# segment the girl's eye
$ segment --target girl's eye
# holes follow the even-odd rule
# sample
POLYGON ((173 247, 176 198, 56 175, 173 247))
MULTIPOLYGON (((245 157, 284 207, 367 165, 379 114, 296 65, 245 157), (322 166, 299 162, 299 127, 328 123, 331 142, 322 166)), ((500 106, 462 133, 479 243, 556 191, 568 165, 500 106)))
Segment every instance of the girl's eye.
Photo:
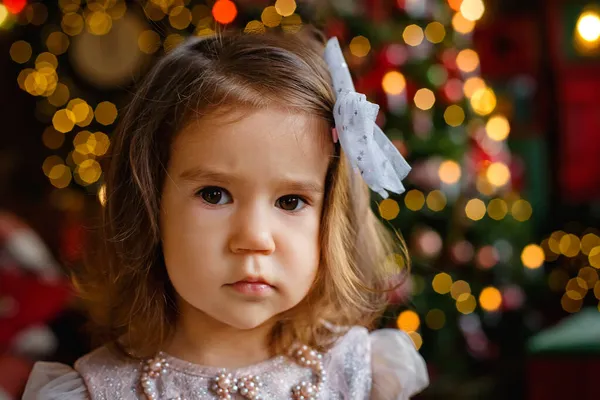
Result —
POLYGON ((231 198, 229 194, 225 189, 218 187, 211 186, 204 188, 197 192, 197 196, 198 195, 207 203, 213 205, 221 205, 230 202, 231 198))
POLYGON ((294 195, 289 195, 281 197, 277 201, 277 205, 284 210, 289 211, 297 211, 301 210, 306 203, 303 199, 298 196, 294 195))

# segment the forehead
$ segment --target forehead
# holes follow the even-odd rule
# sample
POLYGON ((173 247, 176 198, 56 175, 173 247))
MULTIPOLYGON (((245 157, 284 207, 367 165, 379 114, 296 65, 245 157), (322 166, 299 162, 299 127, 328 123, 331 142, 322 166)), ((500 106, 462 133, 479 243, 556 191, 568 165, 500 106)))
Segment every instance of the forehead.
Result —
POLYGON ((333 145, 328 123, 321 118, 304 113, 296 113, 280 108, 274 107, 256 110, 233 111, 229 113, 220 113, 200 118, 187 125, 175 138, 172 144, 171 158, 169 168, 181 171, 190 168, 209 168, 240 175, 261 175, 265 177, 272 176, 278 173, 286 173, 324 176, 333 152, 333 145))

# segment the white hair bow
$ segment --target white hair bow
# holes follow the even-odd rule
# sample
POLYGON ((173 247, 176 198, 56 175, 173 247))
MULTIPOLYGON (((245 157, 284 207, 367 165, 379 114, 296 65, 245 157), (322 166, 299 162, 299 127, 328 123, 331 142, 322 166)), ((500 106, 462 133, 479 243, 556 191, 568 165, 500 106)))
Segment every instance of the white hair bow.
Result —
POLYGON ((329 67, 337 100, 334 107, 335 132, 333 134, 335 142, 337 133, 342 148, 354 168, 359 170, 364 180, 371 189, 380 194, 384 199, 388 197, 387 190, 401 195, 405 190, 402 181, 408 174, 412 170, 404 158, 375 122, 380 107, 366 100, 366 96, 355 91, 350 72, 343 56, 338 40, 334 37, 329 40, 326 47, 324 57, 329 67))

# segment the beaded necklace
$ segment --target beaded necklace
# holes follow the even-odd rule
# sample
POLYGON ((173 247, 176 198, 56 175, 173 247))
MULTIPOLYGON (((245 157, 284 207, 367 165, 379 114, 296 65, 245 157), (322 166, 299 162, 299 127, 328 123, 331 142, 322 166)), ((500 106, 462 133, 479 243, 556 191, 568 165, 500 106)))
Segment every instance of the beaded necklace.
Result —
MULTIPOLYGON (((312 370, 314 378, 314 382, 302 381, 292 387, 290 391, 292 400, 317 400, 326 382, 326 373, 324 369, 322 355, 305 345, 292 352, 291 357, 298 364, 312 370)), ((238 396, 244 399, 253 400, 262 400, 261 390, 264 386, 260 376, 254 375, 235 376, 226 370, 222 370, 212 381, 210 385, 211 391, 218 396, 218 400, 232 400, 238 396)), ((166 359, 160 355, 145 361, 140 381, 143 392, 147 400, 159 400, 155 382, 163 375, 167 374, 169 370, 169 364, 166 359)), ((184 400, 180 397, 171 400, 184 400)))

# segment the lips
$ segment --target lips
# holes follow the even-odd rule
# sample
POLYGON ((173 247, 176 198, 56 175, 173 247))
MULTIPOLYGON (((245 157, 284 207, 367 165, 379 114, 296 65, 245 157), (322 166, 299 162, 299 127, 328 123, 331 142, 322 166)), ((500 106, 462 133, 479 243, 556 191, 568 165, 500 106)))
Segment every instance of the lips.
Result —
POLYGON ((267 295, 272 292, 274 288, 268 281, 263 278, 259 277, 248 277, 236 282, 226 285, 231 288, 237 292, 245 295, 256 296, 263 296, 267 295))

